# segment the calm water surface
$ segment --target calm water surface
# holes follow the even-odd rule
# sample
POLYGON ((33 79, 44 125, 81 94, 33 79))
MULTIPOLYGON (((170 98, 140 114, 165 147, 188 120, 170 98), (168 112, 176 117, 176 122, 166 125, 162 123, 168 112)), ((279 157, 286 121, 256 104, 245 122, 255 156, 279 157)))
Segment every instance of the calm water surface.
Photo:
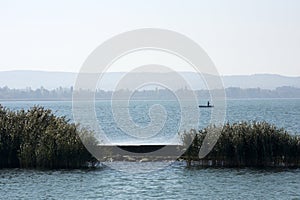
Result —
MULTIPOLYGON (((267 170, 245 169, 208 169, 186 168, 184 163, 175 163, 162 170, 149 173, 126 173, 114 170, 107 167, 101 167, 96 170, 66 170, 50 171, 11 169, 0 170, 0 199, 149 199, 153 198, 166 199, 300 199, 300 169, 290 170, 267 170)), ((263 120, 284 128, 292 134, 300 134, 300 99, 266 99, 264 100, 228 100, 226 121, 233 122, 254 120, 259 121, 263 120)), ((110 135, 111 139, 128 139, 122 132, 114 126, 111 116, 109 102, 102 101, 96 103, 98 120, 110 135)), ((59 115, 65 115, 72 120, 71 102, 1 102, 1 104, 12 109, 28 108, 34 105, 41 105, 54 110, 59 115)), ((166 125, 156 138, 156 140, 168 139, 176 128, 180 116, 177 103, 167 102, 162 102, 166 110, 171 113, 166 125)), ((131 106, 131 110, 134 121, 142 125, 149 123, 148 108, 158 102, 134 102, 131 106)), ((201 112, 202 122, 199 128, 205 126, 211 111, 192 108, 196 112, 201 112)), ((155 165, 160 163, 149 163, 118 163, 127 166, 134 172, 143 165, 155 165)))
MULTIPOLYGON (((284 171, 245 169, 188 169, 180 163, 176 163, 163 170, 150 173, 133 174, 116 171, 109 168, 103 168, 95 170, 51 171, 25 170, 16 169, 12 170, 0 170, 0 185, 1 199, 149 199, 153 198, 162 199, 300 199, 300 170, 282 170, 284 171)), ((141 163, 130 163, 132 169, 138 168, 141 163)))
MULTIPOLYGON (((284 128, 292 134, 300 134, 300 127, 299 123, 300 117, 300 99, 252 99, 250 100, 228 100, 227 102, 225 122, 253 121, 266 121, 275 125, 280 128, 284 128)), ((155 136, 154 141, 156 142, 160 140, 164 141, 173 137, 178 131, 189 130, 192 128, 197 128, 195 125, 185 124, 179 127, 181 114, 179 103, 175 101, 132 101, 129 105, 130 116, 135 123, 141 126, 147 126, 150 122, 149 111, 151 106, 159 104, 165 109, 167 118, 163 127, 159 133, 155 136)), ((110 101, 96 101, 96 114, 99 123, 105 132, 110 138, 113 141, 126 140, 124 141, 135 140, 118 128, 118 125, 114 122, 114 118, 111 109, 111 105, 110 101)), ((72 102, 68 101, 62 102, 48 101, 34 101, 28 102, 24 101, 20 102, 0 102, 1 104, 11 109, 16 110, 23 108, 28 109, 36 104, 53 110, 56 114, 61 116, 63 115, 72 120, 73 120, 72 109, 72 102)), ((210 116, 211 109, 206 108, 202 109, 191 107, 187 101, 183 105, 188 112, 199 112, 200 116, 200 123, 198 128, 202 128, 207 126, 210 122, 210 116)))

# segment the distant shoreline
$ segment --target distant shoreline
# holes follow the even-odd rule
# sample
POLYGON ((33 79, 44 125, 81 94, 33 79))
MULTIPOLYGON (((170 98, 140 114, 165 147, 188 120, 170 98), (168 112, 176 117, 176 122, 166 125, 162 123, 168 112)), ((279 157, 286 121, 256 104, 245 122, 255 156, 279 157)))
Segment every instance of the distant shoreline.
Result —
MULTIPOLYGON (((47 102, 72 102, 72 99, 0 99, 0 102, 29 102, 27 101, 34 102, 40 102, 38 101, 47 102)), ((231 100, 235 101, 242 100, 277 100, 275 99, 282 100, 295 100, 299 99, 300 101, 300 97, 291 98, 287 98, 281 97, 283 98, 277 97, 275 98, 227 98, 227 100, 231 100)), ((169 99, 171 100, 165 99, 167 100, 159 99, 134 99, 130 101, 175 101, 177 100, 169 99)), ((95 99, 95 101, 108 101, 112 99, 110 99, 95 99)), ((117 101, 124 101, 128 99, 126 99, 117 99, 117 101)), ((185 100, 188 101, 188 100, 189 99, 185 100)))
POLYGON ((132 100, 175 100, 178 95, 182 97, 186 97, 187 101, 190 95, 195 95, 199 99, 211 99, 211 94, 216 93, 224 96, 228 99, 282 99, 280 98, 289 99, 296 99, 300 98, 300 88, 287 86, 282 86, 284 87, 279 87, 273 90, 257 88, 250 88, 244 89, 236 87, 231 87, 223 89, 203 90, 190 90, 186 88, 180 89, 173 91, 166 89, 159 88, 146 90, 137 90, 131 91, 126 89, 114 91, 108 91, 99 89, 95 89, 95 91, 83 90, 76 90, 72 87, 68 88, 64 88, 60 87, 52 90, 48 90, 42 87, 34 90, 30 88, 24 89, 13 89, 6 87, 0 87, 0 101, 12 101, 16 100, 21 101, 65 101, 72 100, 73 94, 87 95, 89 94, 94 95, 96 100, 110 100, 113 96, 118 99, 122 100, 130 96, 132 100))

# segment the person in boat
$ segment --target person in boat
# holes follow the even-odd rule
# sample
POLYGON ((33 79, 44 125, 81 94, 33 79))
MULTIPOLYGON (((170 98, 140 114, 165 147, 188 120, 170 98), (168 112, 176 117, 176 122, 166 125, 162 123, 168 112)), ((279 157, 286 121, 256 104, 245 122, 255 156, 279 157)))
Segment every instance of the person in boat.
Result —
POLYGON ((208 101, 207 103, 207 107, 210 107, 210 102, 208 101))

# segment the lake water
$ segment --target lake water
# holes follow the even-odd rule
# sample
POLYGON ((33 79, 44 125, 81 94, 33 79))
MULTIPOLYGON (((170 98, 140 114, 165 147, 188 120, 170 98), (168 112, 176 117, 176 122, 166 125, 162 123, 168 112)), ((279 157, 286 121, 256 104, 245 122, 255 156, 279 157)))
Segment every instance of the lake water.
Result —
MULTIPOLYGON (((100 199, 148 199, 152 198, 167 199, 291 199, 300 199, 300 170, 267 170, 245 169, 208 169, 186 168, 184 163, 176 162, 166 168, 149 173, 127 173, 114 170, 107 167, 101 167, 96 170, 52 170, 48 171, 15 169, 0 169, 0 199, 100 199)), ((227 100, 226 122, 233 122, 254 120, 259 121, 263 120, 284 128, 292 134, 300 134, 300 99, 259 99, 255 100, 227 100)), ((126 136, 114 123, 110 112, 109 101, 100 101, 96 103, 98 121, 111 139, 117 142, 132 140, 132 136, 126 136)), ((171 138, 176 132, 180 113, 175 102, 159 102, 164 106, 169 116, 164 127, 153 140, 157 142, 171 138)), ((72 102, 1 102, 1 104, 12 109, 28 108, 34 105, 40 105, 52 109, 59 115, 65 115, 72 120, 72 102)), ((159 103, 135 101, 130 105, 132 118, 135 123, 145 126, 150 122, 148 111, 150 106, 159 103)), ((159 162, 149 163, 124 162, 118 164, 128 167, 129 171, 135 172, 147 165, 151 166, 160 164, 159 162)), ((201 112, 201 121, 200 128, 205 126, 209 121, 210 113, 209 109, 190 108, 196 112, 201 112)))
MULTIPOLYGON (((250 99, 246 100, 227 100, 226 113, 225 122, 254 121, 266 121, 280 128, 284 128, 292 134, 300 134, 300 127, 299 123, 300 117, 300 99, 250 99)), ((139 125, 146 126, 151 121, 149 117, 149 109, 151 106, 159 104, 166 110, 167 114, 166 122, 163 128, 155 138, 159 140, 161 135, 167 136, 175 133, 178 131, 180 119, 180 108, 178 102, 174 101, 132 101, 129 105, 129 111, 133 121, 139 125)), ((17 110, 23 108, 28 109, 36 104, 53 110, 58 116, 67 116, 67 118, 73 120, 72 109, 72 101, 17 101, 2 101, 0 104, 13 110, 17 110)), ((121 131, 115 123, 111 110, 111 106, 110 101, 98 101, 95 103, 98 122, 111 139, 115 139, 125 137, 125 133, 121 131)), ((189 109, 189 113, 200 112, 200 121, 199 128, 203 128, 209 124, 210 115, 211 109, 194 107, 189 107, 189 102, 185 102, 184 108, 189 109)), ((190 125, 186 124, 182 126, 182 130, 188 130, 192 128, 197 128, 190 125)))
MULTIPOLYGON (((144 173, 135 174, 125 173, 106 168, 95 170, 76 170, 68 171, 64 170, 54 171, 24 170, 17 169, 11 170, 0 170, 0 191, 1 199, 155 199, 250 199, 300 199, 300 170, 276 170, 234 169, 188 169, 180 163, 175 163, 164 170, 148 173, 144 173)), ((139 167, 140 163, 130 163, 132 170, 139 167)), ((154 163, 142 163, 150 165, 154 163)))

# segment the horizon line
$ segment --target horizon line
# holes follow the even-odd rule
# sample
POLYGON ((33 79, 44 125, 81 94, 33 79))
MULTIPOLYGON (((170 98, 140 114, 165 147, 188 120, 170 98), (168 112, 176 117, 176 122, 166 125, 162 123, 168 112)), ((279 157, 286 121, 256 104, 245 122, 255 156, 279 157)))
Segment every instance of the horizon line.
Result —
MULTIPOLYGON (((26 69, 15 69, 11 70, 0 70, 0 74, 2 72, 39 72, 56 73, 70 73, 77 74, 80 72, 72 71, 68 71, 48 70, 44 70, 26 69)), ((300 75, 290 75, 271 73, 265 72, 263 73, 245 74, 220 74, 220 76, 247 76, 264 75, 275 75, 279 76, 296 78, 300 78, 300 75)), ((104 72, 107 73, 125 73, 129 71, 110 71, 108 72, 104 72)), ((181 71, 181 70, 177 72, 186 73, 197 73, 194 71, 181 71)), ((159 73, 161 72, 151 72, 154 73, 159 73)), ((164 72, 163 72, 162 73, 166 73, 164 72)))

